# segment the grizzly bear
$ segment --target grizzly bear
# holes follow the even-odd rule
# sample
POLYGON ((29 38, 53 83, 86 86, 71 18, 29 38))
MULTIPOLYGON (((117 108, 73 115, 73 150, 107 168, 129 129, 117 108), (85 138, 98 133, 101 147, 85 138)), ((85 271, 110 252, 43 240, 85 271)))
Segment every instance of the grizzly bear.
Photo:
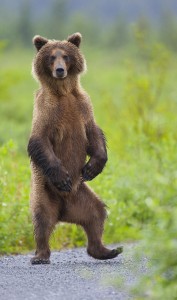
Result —
POLYGON ((36 251, 35 255, 31 260, 31 264, 45 264, 50 263, 49 256, 50 258, 49 238, 57 222, 65 222, 74 223, 83 227, 88 239, 88 244, 87 251, 89 255, 97 259, 111 259, 116 257, 122 250, 121 248, 110 250, 104 247, 101 240, 106 212, 105 205, 93 191, 87 186, 85 182, 93 179, 102 172, 107 160, 106 140, 103 133, 96 123, 94 118, 92 106, 89 96, 82 88, 80 84, 80 74, 85 71, 86 67, 85 59, 81 53, 79 48, 81 40, 81 33, 75 33, 63 41, 49 40, 40 36, 35 36, 33 42, 37 50, 33 63, 33 71, 34 77, 40 82, 40 88, 37 92, 35 97, 33 117, 32 130, 28 146, 28 153, 31 160, 32 177, 31 188, 31 195, 30 199, 36 245, 36 251), (86 163, 87 154, 90 158, 86 163))

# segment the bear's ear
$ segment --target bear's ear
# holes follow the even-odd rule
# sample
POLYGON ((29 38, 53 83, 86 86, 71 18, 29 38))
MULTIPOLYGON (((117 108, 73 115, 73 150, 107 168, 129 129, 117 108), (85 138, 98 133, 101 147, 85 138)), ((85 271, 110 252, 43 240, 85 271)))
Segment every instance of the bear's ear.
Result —
POLYGON ((38 35, 36 35, 35 37, 34 35, 33 41, 32 39, 34 46, 35 44, 35 46, 38 52, 48 41, 47 39, 42 37, 38 35))
POLYGON ((75 33, 71 35, 67 38, 67 41, 73 44, 79 48, 81 42, 82 36, 78 31, 77 33, 75 33))

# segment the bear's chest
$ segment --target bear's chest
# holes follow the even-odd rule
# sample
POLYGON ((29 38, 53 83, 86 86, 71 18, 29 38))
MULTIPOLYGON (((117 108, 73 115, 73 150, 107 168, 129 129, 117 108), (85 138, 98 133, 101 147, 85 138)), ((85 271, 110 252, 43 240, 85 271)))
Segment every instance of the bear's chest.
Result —
POLYGON ((77 100, 73 97, 68 97, 70 98, 65 98, 61 99, 61 100, 56 110, 55 109, 54 127, 60 141, 67 138, 72 140, 80 138, 86 140, 85 119, 83 111, 77 100))

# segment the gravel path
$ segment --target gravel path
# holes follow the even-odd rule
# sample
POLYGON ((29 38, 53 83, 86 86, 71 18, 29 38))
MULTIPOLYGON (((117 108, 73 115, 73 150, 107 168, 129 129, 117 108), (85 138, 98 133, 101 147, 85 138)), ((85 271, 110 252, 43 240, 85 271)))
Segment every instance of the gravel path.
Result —
POLYGON ((0 300, 30 300, 34 299, 43 300, 90 300, 115 299, 122 300, 133 299, 129 292, 129 288, 137 281, 138 277, 147 272, 147 259, 143 258, 138 264, 134 257, 135 245, 124 245, 124 252, 114 259, 107 261, 101 261, 95 260, 87 255, 85 249, 81 248, 77 249, 65 250, 58 252, 52 252, 50 265, 38 265, 32 266, 29 261, 33 254, 12 256, 4 256, 0 258, 0 300))

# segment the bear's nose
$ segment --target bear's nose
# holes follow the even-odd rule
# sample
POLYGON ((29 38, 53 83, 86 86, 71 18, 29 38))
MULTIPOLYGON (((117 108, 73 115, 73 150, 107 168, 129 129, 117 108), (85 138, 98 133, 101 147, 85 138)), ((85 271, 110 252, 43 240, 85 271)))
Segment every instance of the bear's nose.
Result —
POLYGON ((56 71, 57 75, 62 76, 64 73, 64 69, 60 67, 61 68, 57 68, 56 71))

